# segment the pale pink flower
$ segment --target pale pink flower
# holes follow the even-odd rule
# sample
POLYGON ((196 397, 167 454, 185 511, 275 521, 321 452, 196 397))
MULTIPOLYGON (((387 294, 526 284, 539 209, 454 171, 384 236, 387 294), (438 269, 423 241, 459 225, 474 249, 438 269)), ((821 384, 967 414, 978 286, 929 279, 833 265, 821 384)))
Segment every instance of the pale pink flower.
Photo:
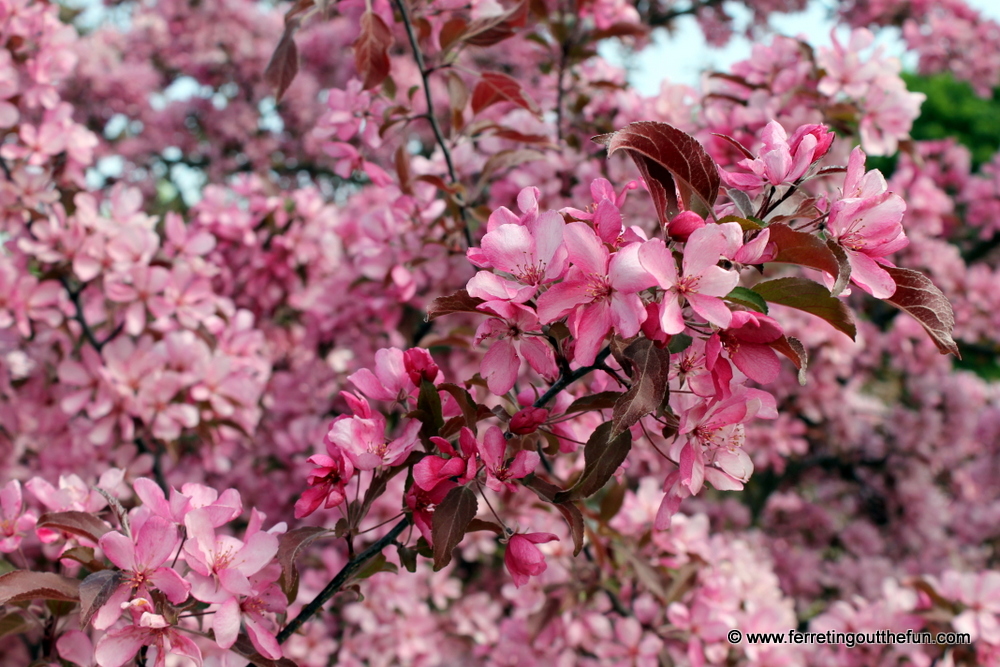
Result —
POLYGON ((192 639, 169 624, 164 617, 148 612, 143 612, 137 624, 129 625, 108 633, 99 640, 95 652, 96 663, 102 667, 120 667, 133 658, 142 646, 150 646, 145 663, 151 667, 165 667, 167 656, 173 654, 185 656, 192 659, 200 667, 203 661, 200 650, 192 639))
POLYGON ((386 437, 386 420, 382 414, 371 411, 368 402, 363 399, 355 399, 355 413, 353 417, 341 416, 331 424, 328 435, 330 441, 337 445, 356 470, 372 470, 380 466, 394 466, 403 461, 409 453, 416 446, 421 425, 417 419, 406 419, 401 426, 401 434, 390 442, 386 437))
POLYGON ((117 532, 110 532, 101 537, 99 544, 108 559, 125 573, 122 582, 96 614, 93 623, 96 629, 107 629, 118 620, 122 612, 122 605, 136 596, 149 597, 151 590, 160 590, 173 604, 180 604, 187 599, 190 586, 175 570, 165 564, 176 552, 180 545, 180 538, 175 524, 157 516, 151 516, 139 525, 134 525, 132 538, 117 532))
POLYGON ((559 375, 552 346, 541 337, 541 329, 534 311, 520 304, 502 301, 491 301, 481 305, 481 310, 498 315, 483 322, 476 331, 475 343, 480 344, 486 341, 492 341, 481 362, 480 371, 491 392, 499 396, 506 394, 514 385, 520 368, 522 355, 534 371, 551 382, 559 375))
POLYGON ((739 274, 735 271, 724 269, 717 264, 730 246, 724 225, 711 225, 694 230, 685 246, 682 264, 682 275, 678 275, 676 263, 672 254, 661 239, 653 239, 643 244, 639 251, 638 257, 642 265, 666 292, 661 303, 660 323, 663 331, 671 335, 681 333, 685 327, 682 311, 682 301, 686 301, 696 313, 709 322, 723 328, 728 327, 732 318, 732 313, 720 297, 727 295, 739 282, 739 274))
POLYGON ((188 512, 184 519, 188 538, 184 546, 185 558, 192 571, 189 575, 192 595, 202 601, 212 603, 222 602, 234 595, 250 595, 254 592, 249 578, 260 571, 271 562, 278 550, 278 538, 270 532, 257 531, 250 535, 245 543, 237 538, 227 534, 217 534, 208 512, 204 508, 188 512))
POLYGON ((843 190, 843 197, 832 205, 827 225, 831 238, 843 248, 850 262, 852 281, 877 298, 884 299, 892 296, 896 288, 894 280, 880 265, 893 266, 884 257, 907 246, 909 242, 902 228, 901 221, 906 205, 902 198, 888 190, 884 177, 876 170, 864 172, 865 154, 859 147, 852 151, 843 190))
POLYGON ((552 287, 538 298, 538 316, 541 324, 548 324, 568 315, 570 330, 576 339, 574 357, 582 366, 593 363, 603 341, 612 329, 626 339, 636 335, 646 314, 643 304, 637 293, 656 284, 653 276, 641 265, 639 260, 640 244, 634 243, 624 246, 612 255, 591 227, 580 221, 566 225, 564 237, 572 267, 563 282, 552 287))
POLYGON ((23 538, 36 524, 37 518, 33 512, 24 512, 22 490, 19 480, 12 480, 0 488, 0 552, 11 553, 18 549, 23 538))

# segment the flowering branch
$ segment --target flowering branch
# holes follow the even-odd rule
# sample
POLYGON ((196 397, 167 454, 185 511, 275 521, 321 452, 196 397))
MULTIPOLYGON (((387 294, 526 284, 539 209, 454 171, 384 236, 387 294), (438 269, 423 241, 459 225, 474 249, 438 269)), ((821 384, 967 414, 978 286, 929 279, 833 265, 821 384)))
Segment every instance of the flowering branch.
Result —
POLYGON ((588 366, 582 367, 567 374, 565 372, 550 386, 548 390, 533 403, 533 407, 539 408, 542 407, 569 385, 593 371, 601 368, 605 359, 610 355, 610 347, 606 347, 598 353, 594 363, 588 366))
MULTIPOLYGON (((396 0, 396 4, 400 12, 421 78, 427 109, 427 118, 432 128, 436 141, 440 147, 446 163, 449 177, 451 184, 457 184, 458 180, 450 151, 448 147, 442 130, 435 114, 430 86, 429 75, 432 70, 427 68, 414 31, 404 0, 396 0)), ((468 246, 472 246, 471 234, 468 225, 466 204, 457 193, 455 197, 460 209, 463 220, 463 233, 468 246)))
POLYGON ((316 597, 300 611, 300 613, 277 634, 277 642, 283 643, 314 615, 338 592, 350 577, 372 558, 379 554, 384 548, 390 544, 409 526, 411 521, 410 517, 405 517, 386 534, 348 562, 316 597))

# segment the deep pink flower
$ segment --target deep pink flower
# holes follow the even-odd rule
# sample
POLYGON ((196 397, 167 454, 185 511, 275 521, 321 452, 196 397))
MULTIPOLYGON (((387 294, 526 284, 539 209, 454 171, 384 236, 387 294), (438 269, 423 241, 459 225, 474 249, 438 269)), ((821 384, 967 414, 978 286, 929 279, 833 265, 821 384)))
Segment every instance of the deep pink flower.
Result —
POLYGON ((643 304, 637 293, 656 284, 654 277, 639 263, 640 244, 634 243, 624 246, 612 255, 591 227, 580 221, 566 225, 564 237, 572 266, 565 281, 552 287, 538 298, 538 317, 541 324, 548 324, 568 315, 570 330, 576 339, 575 359, 581 366, 593 363, 603 341, 612 329, 626 339, 636 335, 646 314, 643 304))
POLYGON ((323 505, 325 509, 331 509, 346 501, 346 486, 353 475, 354 468, 349 459, 344 456, 339 448, 330 441, 328 435, 323 439, 327 446, 328 455, 317 454, 306 460, 316 466, 307 477, 309 488, 305 490, 295 504, 294 512, 296 518, 303 518, 311 514, 323 505))
POLYGON ((462 485, 475 478, 477 470, 477 455, 479 446, 473 433, 468 427, 462 427, 459 434, 459 442, 460 452, 455 450, 452 444, 443 438, 437 437, 429 438, 441 452, 449 456, 447 459, 436 456, 425 456, 413 468, 414 484, 425 491, 430 491, 442 482, 448 480, 462 485))
POLYGON ((712 371, 721 350, 725 349, 736 366, 752 380, 764 384, 774 381, 780 371, 780 362, 776 353, 770 344, 776 342, 784 333, 776 320, 765 315, 746 311, 735 311, 729 328, 715 333, 706 344, 707 368, 712 371))
POLYGON ((534 432, 548 419, 549 411, 542 408, 529 407, 519 410, 511 419, 509 427, 511 432, 517 435, 526 435, 534 432))
POLYGON ((520 450, 511 460, 506 457, 507 440, 499 427, 491 426, 487 430, 483 440, 479 447, 480 456, 484 463, 487 473, 486 486, 494 491, 499 491, 505 487, 512 492, 516 491, 516 486, 510 480, 523 478, 534 471, 541 459, 536 451, 520 450))
POLYGON ((519 587, 527 583, 530 577, 542 574, 547 568, 544 556, 536 545, 559 540, 556 535, 549 533, 519 533, 513 535, 509 538, 504 556, 504 564, 511 575, 516 586, 519 587))

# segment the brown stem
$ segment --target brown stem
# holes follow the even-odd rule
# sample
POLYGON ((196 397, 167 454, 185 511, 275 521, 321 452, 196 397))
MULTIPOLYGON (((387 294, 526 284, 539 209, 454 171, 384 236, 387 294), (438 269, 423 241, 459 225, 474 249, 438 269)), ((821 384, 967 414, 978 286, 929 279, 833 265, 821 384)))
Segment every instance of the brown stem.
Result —
MULTIPOLYGON (((396 5, 400 12, 405 29, 421 76, 427 108, 427 118, 430 123, 437 143, 441 148, 446 164, 451 185, 457 184, 458 180, 454 166, 452 157, 440 125, 435 115, 429 79, 429 75, 432 70, 427 67, 420 49, 406 5, 405 0, 395 0, 396 5)), ((473 244, 469 224, 467 206, 463 199, 458 195, 454 195, 459 206, 463 221, 463 232, 467 244, 470 248, 473 244)))
POLYGON ((298 615, 283 628, 277 635, 277 640, 280 644, 285 641, 322 608, 324 604, 336 594, 353 574, 372 558, 381 553, 386 546, 393 543, 396 539, 410 523, 411 519, 407 515, 386 534, 352 559, 343 567, 317 596, 300 611, 298 615))

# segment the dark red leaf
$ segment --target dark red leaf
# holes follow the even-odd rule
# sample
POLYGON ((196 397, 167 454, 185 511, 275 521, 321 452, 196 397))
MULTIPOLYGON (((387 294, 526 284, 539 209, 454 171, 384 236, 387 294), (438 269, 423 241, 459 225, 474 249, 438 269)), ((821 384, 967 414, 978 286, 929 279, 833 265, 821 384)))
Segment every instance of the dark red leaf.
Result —
POLYGON ((557 503, 587 498, 600 490, 625 459, 631 448, 631 434, 627 429, 612 439, 613 422, 605 422, 597 427, 588 440, 584 448, 585 467, 576 484, 571 489, 556 494, 553 500, 557 503))
POLYGON ((605 391, 595 394, 587 395, 574 400, 566 410, 565 414, 598 410, 614 409, 616 403, 622 396, 624 392, 610 391, 605 391))
POLYGON ((806 373, 808 365, 808 356, 804 347, 800 341, 793 337, 783 336, 776 341, 769 344, 774 350, 782 354, 791 360, 798 370, 798 380, 801 385, 805 385, 806 381, 806 373))
POLYGON ((280 581, 280 586, 290 602, 294 600, 298 587, 298 581, 299 577, 295 562, 299 552, 317 538, 331 531, 324 528, 312 526, 295 528, 279 536, 279 547, 276 556, 282 571, 280 581))
POLYGON ((475 493, 466 486, 460 486, 451 490, 436 508, 432 518, 432 529, 434 570, 440 570, 451 561, 453 549, 460 543, 478 510, 478 503, 475 493))
POLYGON ((284 94, 298 73, 298 55, 294 35, 297 26, 297 22, 287 26, 265 70, 264 79, 275 91, 275 100, 280 102, 284 94))
POLYGON ((527 17, 528 3, 522 1, 506 12, 495 16, 472 21, 468 26, 462 38, 466 43, 476 46, 491 46, 514 35, 518 29, 524 27, 527 17))
POLYGON ((507 75, 497 72, 484 72, 473 91, 472 98, 472 111, 476 114, 494 104, 502 102, 510 102, 537 115, 539 111, 533 100, 528 97, 518 81, 507 75))
POLYGON ((47 528, 61 531, 86 538, 95 543, 106 533, 112 529, 103 521, 90 513, 74 511, 44 513, 37 522, 37 528, 47 528))
POLYGON ((665 224, 682 209, 693 211, 704 217, 709 215, 718 194, 721 181, 716 163, 694 137, 666 123, 647 121, 633 122, 606 138, 609 155, 624 149, 635 161, 652 195, 661 223, 665 224))
POLYGON ((896 267, 883 267, 890 275, 896 283, 896 292, 885 301, 908 313, 922 325, 942 354, 950 353, 961 359, 957 345, 952 336, 955 322, 953 309, 947 298, 928 278, 918 271, 896 267))
POLYGON ((666 397, 668 390, 668 375, 670 367, 670 352, 664 348, 658 348, 652 340, 640 338, 628 346, 622 354, 632 369, 630 376, 632 380, 631 387, 616 401, 613 411, 613 427, 609 438, 614 439, 621 433, 626 431, 643 417, 659 409, 666 397))
POLYGON ((428 310, 427 320, 429 321, 444 315, 460 312, 466 312, 481 313, 481 311, 477 310, 477 306, 485 302, 481 299, 470 296, 467 291, 463 289, 456 292, 450 295, 438 297, 434 300, 428 310))
POLYGON ((777 254, 773 261, 804 266, 825 272, 833 276, 836 282, 832 293, 835 297, 846 287, 850 274, 850 266, 844 253, 836 244, 829 244, 813 234, 793 230, 784 223, 769 225, 770 241, 777 246, 777 254))
POLYGON ((64 601, 69 602, 80 602, 80 581, 53 573, 16 570, 0 576, 0 605, 15 602, 30 601, 35 599, 64 601))
POLYGON ((247 635, 241 632, 230 650, 236 653, 248 661, 256 667, 296 667, 296 663, 290 659, 282 657, 276 660, 268 658, 258 653, 247 635))
POLYGON ((124 580, 125 572, 107 569, 92 573, 79 583, 79 594, 81 606, 80 615, 80 626, 86 628, 97 612, 110 598, 124 580))
POLYGON ((439 36, 439 42, 442 50, 446 50, 454 43, 462 37, 468 25, 466 21, 458 16, 445 22, 441 29, 439 36))
POLYGON ((856 327, 850 310, 843 301, 833 296, 826 287, 808 279, 797 277, 786 277, 757 283, 753 290, 767 301, 795 308, 822 318, 838 330, 855 339, 856 335, 856 327))
POLYGON ((580 509, 575 503, 569 502, 555 504, 555 506, 566 520, 569 526, 574 545, 573 555, 577 556, 583 548, 584 524, 583 516, 580 509))
POLYGON ((381 17, 374 12, 368 11, 362 15, 360 35, 353 45, 356 67, 357 71, 363 78, 363 88, 368 89, 379 86, 388 75, 390 70, 389 49, 393 42, 392 33, 381 17))

